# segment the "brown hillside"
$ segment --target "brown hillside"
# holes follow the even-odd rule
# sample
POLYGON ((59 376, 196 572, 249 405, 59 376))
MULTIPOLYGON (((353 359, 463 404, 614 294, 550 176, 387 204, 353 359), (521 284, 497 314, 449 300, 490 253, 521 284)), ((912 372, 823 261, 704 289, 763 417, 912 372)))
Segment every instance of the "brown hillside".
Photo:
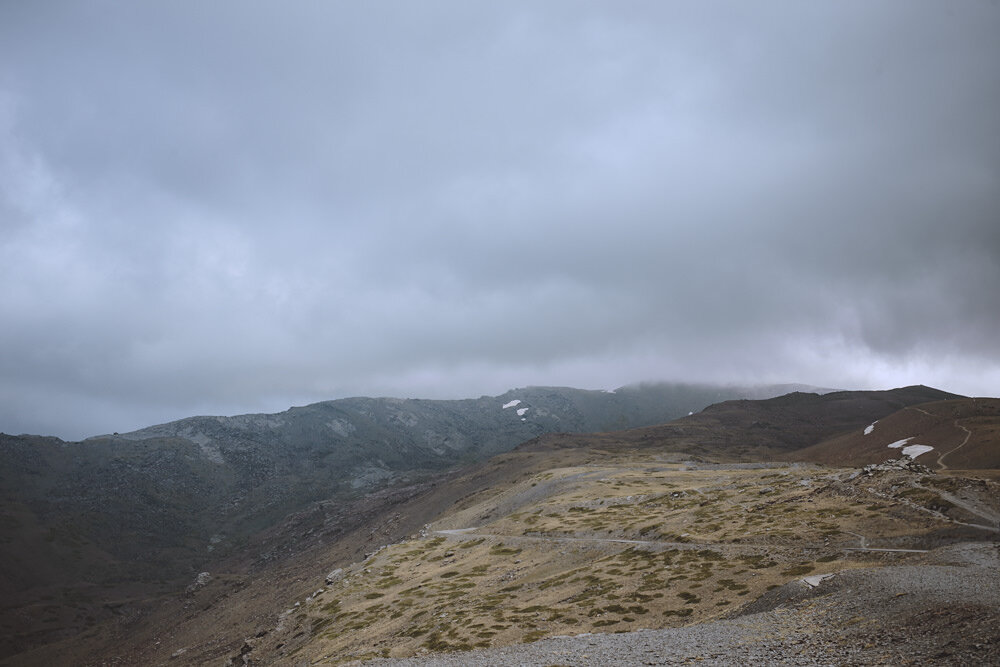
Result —
POLYGON ((853 429, 857 429, 906 407, 961 397, 939 390, 919 385, 885 391, 860 391, 838 392, 822 395, 798 392, 762 401, 740 400, 728 401, 710 406, 701 412, 666 424, 612 433, 583 435, 555 434, 539 437, 520 446, 517 451, 537 451, 581 447, 593 447, 609 450, 649 448, 695 456, 741 460, 770 460, 853 429))
POLYGON ((934 469, 1000 469, 1000 398, 972 398, 943 401, 908 407, 876 422, 867 435, 864 427, 788 455, 790 460, 817 462, 840 466, 857 466, 881 462, 901 456, 902 448, 888 448, 889 444, 908 439, 906 445, 929 445, 933 450, 917 455, 916 461, 934 469))

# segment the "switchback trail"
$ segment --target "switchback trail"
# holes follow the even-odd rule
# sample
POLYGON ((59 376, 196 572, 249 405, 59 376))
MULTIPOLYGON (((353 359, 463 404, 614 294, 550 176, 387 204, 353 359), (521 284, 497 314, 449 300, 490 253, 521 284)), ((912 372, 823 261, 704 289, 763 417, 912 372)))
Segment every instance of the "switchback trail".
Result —
POLYGON ((970 430, 964 426, 960 425, 956 418, 954 425, 965 432, 965 437, 959 445, 947 452, 939 454, 936 462, 939 470, 948 470, 947 466, 943 462, 945 457, 963 447, 969 440, 972 434, 970 430))

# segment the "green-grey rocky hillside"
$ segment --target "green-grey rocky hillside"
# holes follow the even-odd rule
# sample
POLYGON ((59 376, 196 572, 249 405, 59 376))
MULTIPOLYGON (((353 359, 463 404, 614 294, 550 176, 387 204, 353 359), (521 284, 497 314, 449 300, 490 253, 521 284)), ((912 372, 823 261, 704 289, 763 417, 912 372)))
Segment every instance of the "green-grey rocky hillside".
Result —
MULTIPOLYGON (((542 434, 558 432, 578 433, 616 430, 663 423, 723 400, 738 397, 764 398, 788 392, 789 385, 750 388, 668 384, 651 384, 620 388, 612 392, 548 387, 531 387, 510 391, 500 396, 458 400, 351 398, 321 402, 275 414, 254 414, 229 417, 193 417, 128 433, 89 439, 76 447, 122 452, 147 452, 161 469, 174 469, 171 478, 190 478, 193 493, 212 497, 225 488, 224 516, 217 517, 217 528, 224 532, 256 530, 311 501, 352 494, 411 479, 425 473, 483 460, 542 434), (173 464, 164 461, 164 451, 184 452, 173 464), (216 480, 210 491, 197 482, 204 476, 216 480)), ((151 478, 143 483, 162 484, 151 478)))

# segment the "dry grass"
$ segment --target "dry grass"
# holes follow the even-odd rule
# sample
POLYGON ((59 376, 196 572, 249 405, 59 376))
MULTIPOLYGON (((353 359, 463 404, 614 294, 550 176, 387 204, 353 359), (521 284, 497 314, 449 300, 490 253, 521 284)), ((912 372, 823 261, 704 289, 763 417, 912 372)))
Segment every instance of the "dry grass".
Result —
POLYGON ((487 493, 440 522, 440 526, 476 528, 470 533, 426 536, 391 546, 348 570, 345 577, 292 615, 285 626, 285 651, 297 659, 340 661, 374 655, 405 656, 425 651, 451 651, 524 642, 556 635, 668 627, 704 621, 730 612, 771 588, 806 575, 871 564, 865 553, 849 552, 863 534, 869 541, 927 534, 949 524, 907 501, 927 504, 926 491, 900 489, 896 495, 868 492, 872 480, 847 480, 848 473, 807 467, 747 470, 694 470, 619 457, 606 464, 555 469, 531 476, 499 493, 487 493), (498 517, 485 523, 473 522, 485 516, 498 517))

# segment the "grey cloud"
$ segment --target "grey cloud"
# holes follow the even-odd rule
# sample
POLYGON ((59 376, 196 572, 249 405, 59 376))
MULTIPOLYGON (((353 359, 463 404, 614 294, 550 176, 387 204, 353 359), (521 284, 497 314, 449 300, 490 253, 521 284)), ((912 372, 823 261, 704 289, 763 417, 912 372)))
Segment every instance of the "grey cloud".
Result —
POLYGON ((161 6, 110 2, 7 6, 0 10, 0 206, 1 430, 50 432, 77 437, 200 412, 245 412, 349 394, 476 395, 530 383, 612 385, 644 379, 799 381, 847 387, 926 382, 969 393, 995 393, 1000 377, 1000 225, 1000 70, 995 68, 1000 9, 987 2, 770 3, 383 3, 376 6, 171 3, 161 6))

